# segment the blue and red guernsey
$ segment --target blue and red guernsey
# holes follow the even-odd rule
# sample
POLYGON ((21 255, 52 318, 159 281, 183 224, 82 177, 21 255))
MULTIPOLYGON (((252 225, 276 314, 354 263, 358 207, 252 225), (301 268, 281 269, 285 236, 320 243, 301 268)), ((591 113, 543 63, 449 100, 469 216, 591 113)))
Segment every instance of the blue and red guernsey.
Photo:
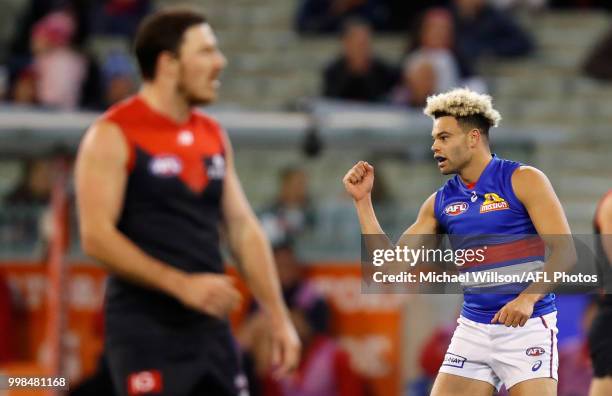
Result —
MULTIPOLYGON (((221 220, 221 199, 226 168, 223 131, 217 122, 205 114, 194 110, 185 123, 178 123, 154 110, 140 97, 134 96, 112 107, 101 117, 119 126, 129 148, 128 175, 122 211, 118 220, 117 228, 142 250, 165 263, 190 273, 197 272, 224 273, 223 262, 219 247, 219 224, 221 220)), ((173 298, 158 291, 143 287, 115 276, 110 276, 107 288, 106 302, 107 330, 111 339, 116 335, 129 331, 123 323, 125 315, 136 315, 154 320, 186 323, 193 322, 215 322, 213 318, 187 308, 173 298)), ((128 321, 134 328, 134 321, 128 321)))
MULTIPOLYGON (((473 261, 458 268, 462 272, 480 272, 493 271, 501 276, 528 273, 543 269, 545 254, 545 245, 539 237, 526 209, 514 193, 511 181, 514 171, 520 167, 520 163, 499 158, 494 155, 475 184, 466 185, 457 174, 437 191, 434 210, 441 232, 448 234, 453 249, 484 249, 484 260, 477 262, 473 261)), ((464 302, 461 314, 468 319, 482 323, 490 323, 496 312, 528 286, 527 282, 509 284, 495 281, 495 277, 483 277, 483 281, 474 281, 473 275, 471 281, 463 284, 464 292, 464 302)), ((554 294, 547 294, 535 304, 533 318, 555 311, 554 294)))

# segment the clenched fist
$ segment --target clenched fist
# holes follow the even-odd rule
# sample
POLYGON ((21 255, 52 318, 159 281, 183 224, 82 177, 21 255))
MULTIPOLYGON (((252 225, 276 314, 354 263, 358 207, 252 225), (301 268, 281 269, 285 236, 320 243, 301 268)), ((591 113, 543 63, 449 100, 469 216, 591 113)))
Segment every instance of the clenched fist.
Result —
POLYGON ((374 178, 374 168, 368 163, 364 161, 359 161, 356 165, 351 168, 343 178, 343 182, 346 190, 356 202, 364 198, 370 194, 373 186, 374 178))

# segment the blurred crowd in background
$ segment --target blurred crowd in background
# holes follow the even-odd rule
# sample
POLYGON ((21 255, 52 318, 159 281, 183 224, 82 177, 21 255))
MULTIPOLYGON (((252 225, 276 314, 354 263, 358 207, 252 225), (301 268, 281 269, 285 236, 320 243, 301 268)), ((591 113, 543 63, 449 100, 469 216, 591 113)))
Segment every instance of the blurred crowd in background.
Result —
MULTIPOLYGON (((517 12, 541 12, 551 8, 583 9, 590 8, 611 9, 612 3, 601 0, 448 0, 424 1, 374 0, 295 0, 295 32, 306 37, 331 36, 338 38, 339 55, 320 71, 320 97, 357 102, 387 104, 395 107, 420 109, 429 95, 458 86, 467 86, 485 93, 488 88, 478 69, 478 59, 483 56, 504 59, 530 56, 537 45, 529 31, 514 18, 517 12), (406 46, 393 63, 378 57, 375 38, 378 33, 406 37, 406 46)), ((136 92, 139 84, 138 71, 129 50, 129 43, 139 22, 158 5, 151 0, 29 0, 16 16, 15 30, 4 38, 5 50, 0 53, 0 100, 7 106, 30 106, 53 110, 102 110, 136 92), (99 54, 93 44, 99 36, 112 37, 126 45, 99 54)), ((316 226, 315 201, 309 192, 309 174, 299 166, 291 166, 279 171, 277 192, 270 194, 269 203, 256 209, 273 246, 285 297, 305 347, 299 378, 326 387, 327 395, 367 395, 369 391, 329 329, 330 311, 326 302, 301 275, 303 268, 295 251, 295 241, 316 226)), ((3 210, 0 214, 0 241, 32 251, 44 262, 49 250, 46 243, 53 231, 49 217, 49 205, 53 180, 53 165, 48 157, 24 160, 20 177, 2 198, 3 210), (24 215, 7 216, 9 209, 24 215)), ((565 319, 560 318, 560 396, 585 395, 592 376, 584 335, 590 325, 595 307, 589 296, 561 296, 559 300, 560 310, 566 309, 565 319)), ((304 384, 276 380, 269 376, 261 340, 264 319, 253 305, 237 334, 245 353, 245 366, 250 374, 252 395, 295 396, 304 384)), ((451 321, 437 328, 419 348, 420 377, 405 386, 407 395, 426 395, 443 357, 454 327, 451 321)), ((19 318, 18 307, 5 280, 0 279, 0 362, 10 361, 17 353, 9 340, 19 318)), ((612 29, 592 46, 582 65, 582 73, 597 79, 612 81, 612 34, 612 29)), ((102 358, 99 370, 89 383, 73 391, 74 395, 104 394, 104 363, 102 358)), ((377 199, 386 200, 384 181, 377 180, 377 199)))
MULTIPOLYGON (((533 38, 514 19, 513 12, 538 12, 546 8, 611 8, 606 1, 476 0, 399 1, 391 0, 303 0, 296 3, 295 30, 304 35, 338 35, 341 42, 341 51, 321 73, 321 96, 336 99, 367 102, 376 102, 417 108, 423 106, 426 96, 457 86, 468 86, 481 92, 487 89, 476 68, 480 57, 516 58, 530 55, 535 45, 533 38), (406 47, 394 63, 389 63, 376 55, 375 36, 378 32, 406 36, 406 47)), ((7 50, 0 54, 0 99, 13 104, 67 110, 80 109, 101 110, 134 93, 138 83, 138 72, 129 51, 129 43, 141 19, 154 8, 154 2, 147 0, 31 0, 16 17, 16 30, 5 38, 7 50), (95 52, 96 37, 109 37, 126 42, 122 49, 114 49, 101 53, 95 52)), ((612 32, 597 45, 584 64, 585 73, 604 80, 612 77, 612 65, 605 61, 612 48, 612 32)))
POLYGON ((9 41, 8 52, 4 54, 3 65, 5 77, 4 99, 19 105, 31 105, 64 110, 83 109, 99 110, 136 92, 137 71, 128 52, 118 52, 104 54, 104 59, 98 58, 93 54, 88 46, 93 36, 115 36, 129 41, 134 34, 141 19, 152 10, 152 3, 147 0, 80 1, 32 0, 17 17, 16 29, 9 41))

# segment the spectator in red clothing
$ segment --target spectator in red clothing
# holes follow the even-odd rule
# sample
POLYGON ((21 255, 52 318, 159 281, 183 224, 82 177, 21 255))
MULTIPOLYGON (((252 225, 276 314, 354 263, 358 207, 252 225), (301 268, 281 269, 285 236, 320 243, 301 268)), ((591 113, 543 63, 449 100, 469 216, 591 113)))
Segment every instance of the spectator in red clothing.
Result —
POLYGON ((452 337, 454 326, 444 325, 435 329, 431 335, 425 341, 421 348, 419 355, 419 364, 422 374, 410 384, 407 393, 412 396, 426 396, 430 394, 431 388, 441 365, 443 362, 445 354, 452 337))
MULTIPOLYGON (((305 333, 300 334, 304 347, 303 357, 298 368, 292 376, 281 380, 276 380, 269 376, 265 379, 264 392, 265 396, 361 396, 365 394, 362 378, 352 369, 348 353, 339 347, 337 343, 329 336, 308 334, 304 339, 305 333)), ((299 332, 299 328, 308 326, 303 317, 292 311, 292 318, 299 332)))
MULTIPOLYGON (((263 378, 261 386, 261 394, 267 396, 362 396, 364 392, 363 380, 351 367, 349 356, 329 334, 329 310, 327 304, 310 283, 304 281, 303 269, 296 259, 290 241, 275 247, 274 252, 284 296, 303 346, 302 361, 292 377, 280 380, 275 379, 270 375, 271 361, 270 350, 265 342, 269 331, 264 316, 256 312, 248 319, 239 336, 240 344, 253 355, 256 374, 263 378)), ((251 390, 254 396, 260 391, 251 385, 251 390)))

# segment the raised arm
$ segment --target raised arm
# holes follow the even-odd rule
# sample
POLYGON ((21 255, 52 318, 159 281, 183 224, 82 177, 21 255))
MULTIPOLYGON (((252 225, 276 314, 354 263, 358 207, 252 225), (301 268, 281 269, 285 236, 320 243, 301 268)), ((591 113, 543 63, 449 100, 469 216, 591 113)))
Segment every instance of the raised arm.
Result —
MULTIPOLYGON (((371 198, 371 192, 373 187, 374 177, 374 167, 368 163, 360 160, 356 165, 351 168, 343 178, 343 182, 347 192, 350 194, 354 201, 361 226, 361 233, 365 235, 385 234, 377 219, 373 206, 371 198)), ((437 233, 438 224, 434 214, 434 202, 436 194, 434 193, 424 202, 420 209, 416 220, 411 226, 407 228, 398 244, 403 244, 408 243, 407 235, 432 235, 437 233)))
POLYGON ((264 310, 269 316, 274 334, 274 362, 279 365, 279 374, 283 374, 296 367, 299 360, 300 346, 299 340, 289 317, 282 295, 277 273, 269 243, 244 194, 234 167, 233 153, 230 141, 226 135, 225 140, 227 170, 224 184, 223 201, 223 214, 230 249, 249 287, 264 310))
MULTIPOLYGON (((347 172, 343 179, 345 189, 353 198, 361 226, 362 244, 366 251, 362 253, 363 258, 368 262, 379 267, 372 274, 381 272, 387 275, 399 274, 405 271, 415 270, 421 261, 408 263, 402 261, 395 255, 389 260, 387 254, 390 250, 401 249, 414 250, 424 248, 429 249, 438 247, 439 242, 436 234, 438 226, 434 213, 434 202, 436 194, 432 194, 423 204, 420 209, 416 221, 406 230, 395 245, 384 232, 378 221, 372 204, 371 195, 374 179, 374 167, 366 162, 360 161, 347 172), (381 267, 373 261, 381 252, 385 252, 384 266, 381 267)), ((374 270, 373 266, 368 266, 369 270, 374 270)))
POLYGON ((176 298, 193 309, 223 318, 239 301, 239 294, 233 287, 227 276, 214 274, 197 274, 189 275, 147 254, 116 228, 122 206, 127 180, 128 146, 118 126, 106 121, 99 121, 88 130, 80 146, 76 164, 76 189, 81 241, 85 253, 105 265, 110 271, 127 280, 150 288, 157 289, 176 298))

